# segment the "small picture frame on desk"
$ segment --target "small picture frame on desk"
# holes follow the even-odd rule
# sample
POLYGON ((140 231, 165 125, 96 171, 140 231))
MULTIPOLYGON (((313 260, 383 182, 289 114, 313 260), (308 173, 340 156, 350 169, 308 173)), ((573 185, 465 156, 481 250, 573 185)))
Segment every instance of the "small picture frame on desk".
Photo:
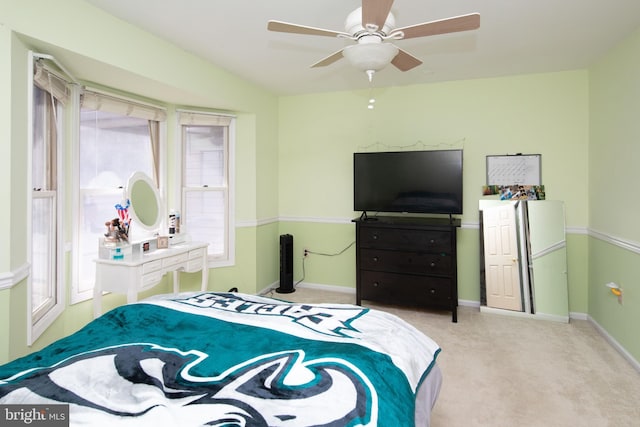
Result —
POLYGON ((169 237, 167 236, 158 236, 157 239, 157 248, 159 249, 163 249, 168 248, 169 244, 169 237))

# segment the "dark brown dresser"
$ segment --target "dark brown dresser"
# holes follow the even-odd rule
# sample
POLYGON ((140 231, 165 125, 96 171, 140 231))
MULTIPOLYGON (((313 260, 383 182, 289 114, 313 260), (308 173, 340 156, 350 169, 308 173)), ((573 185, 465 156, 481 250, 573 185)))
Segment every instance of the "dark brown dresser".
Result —
POLYGON ((376 217, 354 219, 356 226, 356 303, 360 306, 362 299, 392 304, 421 306, 428 308, 452 311, 452 322, 457 322, 457 308, 458 302, 457 281, 456 232, 460 225, 460 219, 450 218, 376 217))

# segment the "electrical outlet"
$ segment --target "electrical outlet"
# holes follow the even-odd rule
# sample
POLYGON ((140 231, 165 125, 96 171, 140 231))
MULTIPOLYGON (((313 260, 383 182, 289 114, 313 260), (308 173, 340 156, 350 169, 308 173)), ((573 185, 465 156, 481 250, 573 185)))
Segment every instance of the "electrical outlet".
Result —
POLYGON ((306 257, 309 255, 309 250, 306 248, 304 248, 303 253, 303 257, 307 258, 306 257))

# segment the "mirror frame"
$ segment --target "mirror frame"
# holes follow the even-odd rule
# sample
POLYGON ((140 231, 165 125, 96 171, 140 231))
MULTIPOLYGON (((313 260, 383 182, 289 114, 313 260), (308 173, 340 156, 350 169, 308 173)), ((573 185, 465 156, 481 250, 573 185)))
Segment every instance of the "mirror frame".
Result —
POLYGON ((161 199, 157 188, 153 180, 145 173, 139 171, 133 173, 128 180, 126 190, 126 197, 130 202, 131 216, 134 220, 134 228, 136 225, 144 230, 149 231, 155 231, 159 226, 162 220, 161 199), (136 204, 132 196, 134 186, 142 184, 146 184, 149 189, 150 189, 155 200, 155 204, 157 215, 154 222, 150 224, 142 222, 136 211, 136 204))

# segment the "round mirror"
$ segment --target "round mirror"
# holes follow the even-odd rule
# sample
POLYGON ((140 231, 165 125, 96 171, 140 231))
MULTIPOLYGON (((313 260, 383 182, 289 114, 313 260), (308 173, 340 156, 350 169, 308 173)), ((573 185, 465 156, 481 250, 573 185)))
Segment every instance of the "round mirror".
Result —
POLYGON ((160 196, 153 181, 149 176, 142 172, 135 172, 129 179, 127 185, 127 196, 131 205, 131 216, 133 219, 133 226, 134 230, 138 226, 148 231, 155 231, 162 220, 160 196))

